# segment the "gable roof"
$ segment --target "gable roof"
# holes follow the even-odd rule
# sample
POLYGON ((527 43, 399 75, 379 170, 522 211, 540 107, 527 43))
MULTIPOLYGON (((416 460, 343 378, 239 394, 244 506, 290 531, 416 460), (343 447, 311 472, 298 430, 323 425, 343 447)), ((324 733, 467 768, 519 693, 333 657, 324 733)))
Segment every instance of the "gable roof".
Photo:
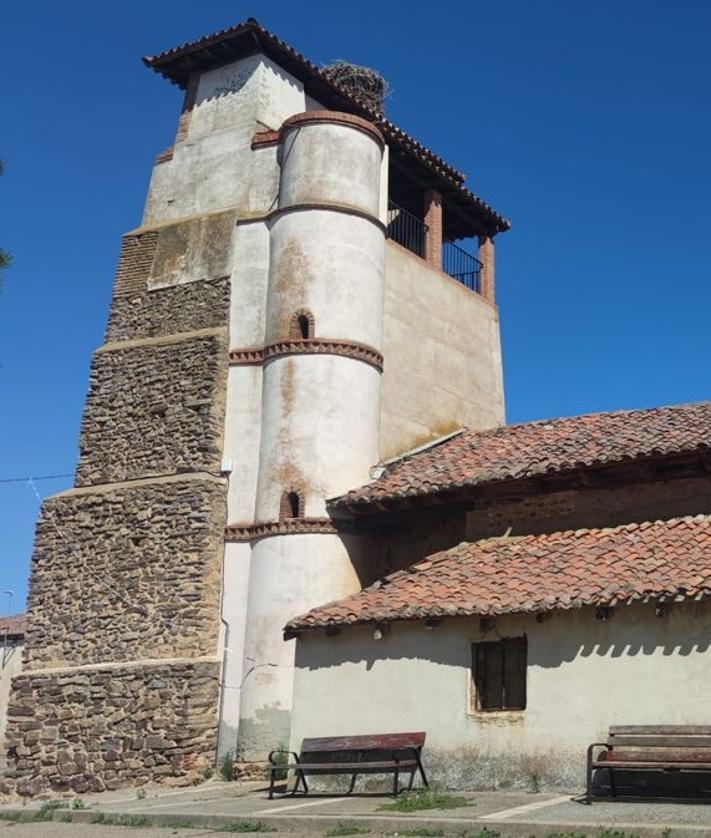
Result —
POLYGON ((506 426, 486 431, 467 430, 438 444, 388 465, 378 479, 329 502, 329 509, 336 510, 367 511, 368 506, 393 499, 423 497, 500 481, 518 480, 588 467, 620 463, 646 457, 677 455, 711 449, 711 401, 676 406, 593 414, 506 426))
POLYGON ((0 617, 0 644, 5 636, 12 637, 22 637, 26 633, 27 623, 27 617, 24 613, 4 617, 0 617))
POLYGON ((476 216, 480 223, 493 234, 510 229, 510 222, 464 186, 465 176, 441 158, 324 74, 318 66, 262 26, 253 18, 249 18, 239 24, 143 59, 144 64, 184 90, 192 73, 215 68, 261 51, 302 82, 311 96, 330 109, 354 113, 371 121, 380 129, 388 143, 418 168, 425 170, 438 182, 440 189, 461 212, 476 216))
POLYGON ((699 598, 711 594, 711 515, 632 524, 606 529, 587 529, 517 537, 502 537, 462 544, 433 555, 407 569, 393 573, 353 596, 315 609, 287 623, 287 630, 458 616, 487 616, 578 608, 585 606, 610 606, 648 600, 699 598))

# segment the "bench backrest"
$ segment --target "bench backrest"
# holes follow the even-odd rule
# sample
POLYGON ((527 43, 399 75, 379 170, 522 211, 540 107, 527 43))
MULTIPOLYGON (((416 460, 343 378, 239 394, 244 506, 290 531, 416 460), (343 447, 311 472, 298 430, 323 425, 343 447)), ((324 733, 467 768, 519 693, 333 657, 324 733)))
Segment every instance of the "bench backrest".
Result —
POLYGON ((691 725, 633 725, 631 726, 610 726, 608 736, 608 744, 612 746, 614 751, 614 759, 627 759, 631 761, 660 762, 711 762, 711 726, 691 725))
POLYGON ((405 733, 365 735, 338 737, 309 738, 303 740, 301 747, 301 758, 305 761, 352 761, 361 759, 362 761, 388 759, 396 757, 412 756, 412 748, 420 752, 424 745, 426 733, 422 732, 408 732, 405 733))

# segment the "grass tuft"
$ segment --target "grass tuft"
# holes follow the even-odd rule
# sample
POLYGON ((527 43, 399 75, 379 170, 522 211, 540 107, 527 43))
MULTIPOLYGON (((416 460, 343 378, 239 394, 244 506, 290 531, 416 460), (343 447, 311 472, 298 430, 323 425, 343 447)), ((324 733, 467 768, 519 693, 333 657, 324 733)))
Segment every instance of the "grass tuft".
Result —
POLYGON ((97 813, 91 820, 91 824, 98 824, 112 826, 118 826, 136 828, 145 827, 151 825, 150 819, 145 816, 119 815, 114 815, 103 813, 97 813))
POLYGON ((219 832, 239 833, 262 832, 275 832, 276 829, 262 821, 245 820, 241 820, 226 824, 218 828, 219 832))
POLYGON ((346 836, 364 834, 368 833, 370 830, 360 827, 353 823, 345 822, 339 822, 337 826, 327 831, 325 834, 328 838, 337 838, 337 836, 346 836))
POLYGON ((422 827, 420 828, 416 828, 401 830, 394 834, 401 836, 406 836, 409 838, 439 838, 445 835, 444 831, 440 829, 430 829, 422 827))
POLYGON ((428 789, 414 792, 404 792, 392 802, 378 807, 377 811, 392 811, 406 813, 431 809, 450 809, 476 805, 472 801, 464 797, 433 789, 428 789))

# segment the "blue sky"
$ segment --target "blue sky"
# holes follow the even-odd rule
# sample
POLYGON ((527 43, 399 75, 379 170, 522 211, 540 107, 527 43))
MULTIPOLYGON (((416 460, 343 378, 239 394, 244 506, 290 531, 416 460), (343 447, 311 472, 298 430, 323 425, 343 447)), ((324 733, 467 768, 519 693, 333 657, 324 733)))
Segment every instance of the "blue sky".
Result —
MULTIPOLYGON (((513 229, 498 239, 497 263, 509 421, 699 400, 709 397, 711 282, 711 108, 710 4, 703 2, 510 0, 506 4, 436 3, 333 2, 246 4, 178 0, 36 3, 11 2, 2 17, 0 153, 7 171, 0 181, 0 241, 16 258, 0 292, 0 477, 72 473, 91 353, 101 343, 121 233, 138 225, 153 157, 172 142, 180 100, 178 91, 143 67, 139 58, 254 16, 317 63, 344 58, 378 68, 392 85, 388 116, 469 176, 469 187, 513 221, 513 229)), ((23 606, 38 501, 26 483, 0 483, 0 589, 13 588, 15 611, 23 606)), ((36 483, 43 496, 72 485, 67 478, 36 483)), ((0 594, 0 615, 6 611, 9 597, 0 594)))

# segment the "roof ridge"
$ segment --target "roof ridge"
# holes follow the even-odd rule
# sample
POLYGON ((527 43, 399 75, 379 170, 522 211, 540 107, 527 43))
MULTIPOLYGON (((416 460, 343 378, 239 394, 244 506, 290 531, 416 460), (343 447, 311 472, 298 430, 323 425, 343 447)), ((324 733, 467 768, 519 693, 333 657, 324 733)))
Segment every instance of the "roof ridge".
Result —
POLYGON ((703 400, 662 405, 643 408, 620 408, 608 411, 592 411, 585 413, 565 416, 537 419, 502 425, 497 427, 478 430, 470 428, 464 428, 465 434, 473 436, 488 436, 514 429, 557 424, 561 424, 572 421, 594 417, 657 413, 664 411, 670 411, 697 406, 711 405, 711 400, 703 400))

